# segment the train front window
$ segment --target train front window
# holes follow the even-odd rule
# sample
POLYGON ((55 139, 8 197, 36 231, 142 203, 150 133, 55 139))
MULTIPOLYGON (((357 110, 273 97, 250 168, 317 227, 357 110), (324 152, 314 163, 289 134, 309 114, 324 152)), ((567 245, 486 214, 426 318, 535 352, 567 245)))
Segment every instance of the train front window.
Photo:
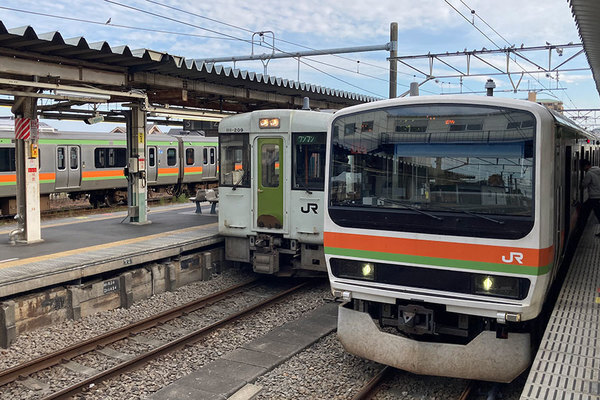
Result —
POLYGON ((249 139, 247 134, 232 134, 222 133, 219 137, 220 165, 219 169, 220 173, 220 185, 224 186, 245 187, 250 187, 250 152, 249 139))
POLYGON ((293 140, 294 145, 293 152, 293 176, 292 189, 303 190, 324 190, 325 160, 325 132, 319 132, 317 133, 293 133, 293 140))
POLYGON ((344 116, 334 121, 332 140, 332 157, 329 205, 333 209, 331 216, 343 225, 368 224, 380 218, 387 229, 434 233, 510 238, 522 237, 533 227, 533 188, 535 117, 526 111, 494 107, 440 104, 403 106, 344 116), (374 211, 357 219, 356 209, 374 211))

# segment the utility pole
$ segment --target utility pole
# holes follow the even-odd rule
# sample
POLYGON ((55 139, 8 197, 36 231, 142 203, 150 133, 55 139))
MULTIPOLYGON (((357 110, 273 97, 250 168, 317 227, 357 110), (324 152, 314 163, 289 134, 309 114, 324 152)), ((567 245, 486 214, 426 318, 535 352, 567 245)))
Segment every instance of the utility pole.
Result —
POLYGON ((392 22, 390 26, 390 55, 389 59, 390 67, 389 92, 389 98, 393 98, 397 97, 397 59, 398 37, 398 25, 396 22, 392 22))

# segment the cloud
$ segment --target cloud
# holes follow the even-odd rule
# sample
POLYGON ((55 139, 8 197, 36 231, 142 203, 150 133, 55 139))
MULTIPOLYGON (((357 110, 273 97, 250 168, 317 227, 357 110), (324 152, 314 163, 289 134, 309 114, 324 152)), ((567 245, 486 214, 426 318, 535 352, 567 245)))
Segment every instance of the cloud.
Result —
MULTIPOLYGON (((501 1, 477 0, 383 0, 367 2, 363 0, 313 0, 299 1, 263 0, 259 3, 234 0, 207 2, 192 0, 155 0, 159 3, 184 10, 180 12, 143 0, 114 0, 147 11, 140 12, 100 0, 84 2, 72 0, 3 0, 1 6, 96 21, 100 24, 90 24, 9 11, 0 9, 0 19, 9 28, 30 24, 39 33, 57 30, 65 37, 83 36, 89 41, 107 41, 112 46, 127 44, 131 49, 146 48, 188 58, 209 58, 250 54, 253 32, 273 31, 276 47, 288 51, 298 51, 307 47, 317 49, 383 44, 389 41, 390 22, 397 22, 399 27, 399 55, 405 55, 468 50, 496 47, 491 41, 502 47, 512 44, 530 46, 543 45, 546 41, 557 45, 580 40, 567 2, 555 0, 505 0, 501 1), (110 17, 112 24, 181 32, 176 35, 103 26, 110 17), (212 39, 184 34, 214 37, 212 39), (448 3, 462 13, 464 17, 452 8, 448 3)), ((300 80, 328 87, 369 94, 387 92, 387 52, 349 54, 339 57, 314 58, 343 68, 339 69, 307 60, 314 68, 304 65, 300 66, 300 80)), ((293 80, 298 77, 296 60, 274 60, 269 63, 269 74, 293 80)), ((406 67, 400 67, 399 83, 404 85, 424 79, 422 75, 406 67)), ((235 67, 263 73, 263 67, 259 61, 238 63, 235 67)), ((487 77, 464 79, 463 87, 478 88, 487 77)), ((587 79, 561 75, 561 82, 566 85, 583 82, 587 79)), ((500 69, 505 69, 506 59, 501 56, 489 59, 500 69)), ((511 87, 507 79, 494 77, 498 86, 511 87)), ((423 89, 439 92, 439 88, 430 82, 423 89)), ((547 60, 542 57, 534 59, 537 64, 546 65, 547 60)), ((427 61, 418 64, 421 70, 428 71, 427 61)), ((268 52, 267 48, 255 47, 255 53, 268 52)), ((458 80, 448 80, 448 86, 458 85, 458 80)), ((536 84, 534 79, 526 76, 524 80, 536 84)), ((477 62, 473 61, 472 69, 478 69, 477 62)), ((585 59, 579 65, 587 66, 585 59)))

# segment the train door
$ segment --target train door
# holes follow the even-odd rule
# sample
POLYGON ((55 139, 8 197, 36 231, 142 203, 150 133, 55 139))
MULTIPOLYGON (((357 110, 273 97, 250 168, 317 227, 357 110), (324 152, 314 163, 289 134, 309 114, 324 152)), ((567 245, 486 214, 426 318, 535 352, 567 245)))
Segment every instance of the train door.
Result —
POLYGON ((571 194, 572 186, 571 178, 572 172, 571 168, 572 166, 572 146, 566 146, 565 149, 564 177, 564 196, 563 194, 564 202, 564 236, 567 241, 570 235, 571 225, 571 207, 575 204, 572 201, 572 192, 571 194))
POLYGON ((79 146, 57 146, 56 151, 56 188, 58 189, 78 187, 81 185, 80 150, 79 146))
POLYGON ((283 138, 258 138, 256 147, 257 155, 257 181, 256 224, 259 229, 263 228, 274 229, 282 229, 284 225, 284 193, 283 189, 284 177, 283 138))
POLYGON ((203 167, 203 179, 208 179, 213 178, 217 176, 216 169, 217 168, 216 163, 216 147, 203 147, 202 159, 203 167))
POLYGON ((209 170, 207 175, 204 176, 212 177, 216 177, 216 150, 217 152, 216 147, 210 147, 209 150, 209 160, 208 158, 209 164, 209 170))
POLYGON ((157 150, 156 146, 148 146, 148 152, 146 170, 147 182, 157 182, 157 150))

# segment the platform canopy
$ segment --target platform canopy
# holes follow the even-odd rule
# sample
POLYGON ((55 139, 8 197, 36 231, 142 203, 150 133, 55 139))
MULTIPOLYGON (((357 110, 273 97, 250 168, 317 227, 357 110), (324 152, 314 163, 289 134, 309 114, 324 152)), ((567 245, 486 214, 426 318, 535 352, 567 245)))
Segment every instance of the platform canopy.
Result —
MULTIPOLYGON (((34 91, 40 89, 22 82, 37 82, 48 85, 55 84, 82 86, 108 91, 143 91, 151 104, 187 107, 237 113, 268 108, 301 108, 303 97, 310 97, 312 107, 324 109, 338 109, 351 105, 377 100, 377 98, 242 70, 212 63, 198 62, 162 52, 148 49, 133 49, 126 45, 113 46, 104 41, 91 43, 83 37, 65 38, 58 32, 38 33, 30 26, 10 29, 0 20, 0 94, 9 95, 13 92, 34 91)), ((44 118, 56 118, 62 114, 72 113, 76 102, 70 101, 39 108, 40 116, 44 118)), ((129 101, 131 97, 120 98, 112 93, 110 101, 129 101)), ((0 99, 1 105, 11 105, 11 100, 0 99)), ((50 86, 39 86, 47 91, 50 86)))
POLYGON ((600 3, 596 0, 569 0, 572 11, 584 48, 589 64, 591 68, 598 92, 600 93, 600 3))

